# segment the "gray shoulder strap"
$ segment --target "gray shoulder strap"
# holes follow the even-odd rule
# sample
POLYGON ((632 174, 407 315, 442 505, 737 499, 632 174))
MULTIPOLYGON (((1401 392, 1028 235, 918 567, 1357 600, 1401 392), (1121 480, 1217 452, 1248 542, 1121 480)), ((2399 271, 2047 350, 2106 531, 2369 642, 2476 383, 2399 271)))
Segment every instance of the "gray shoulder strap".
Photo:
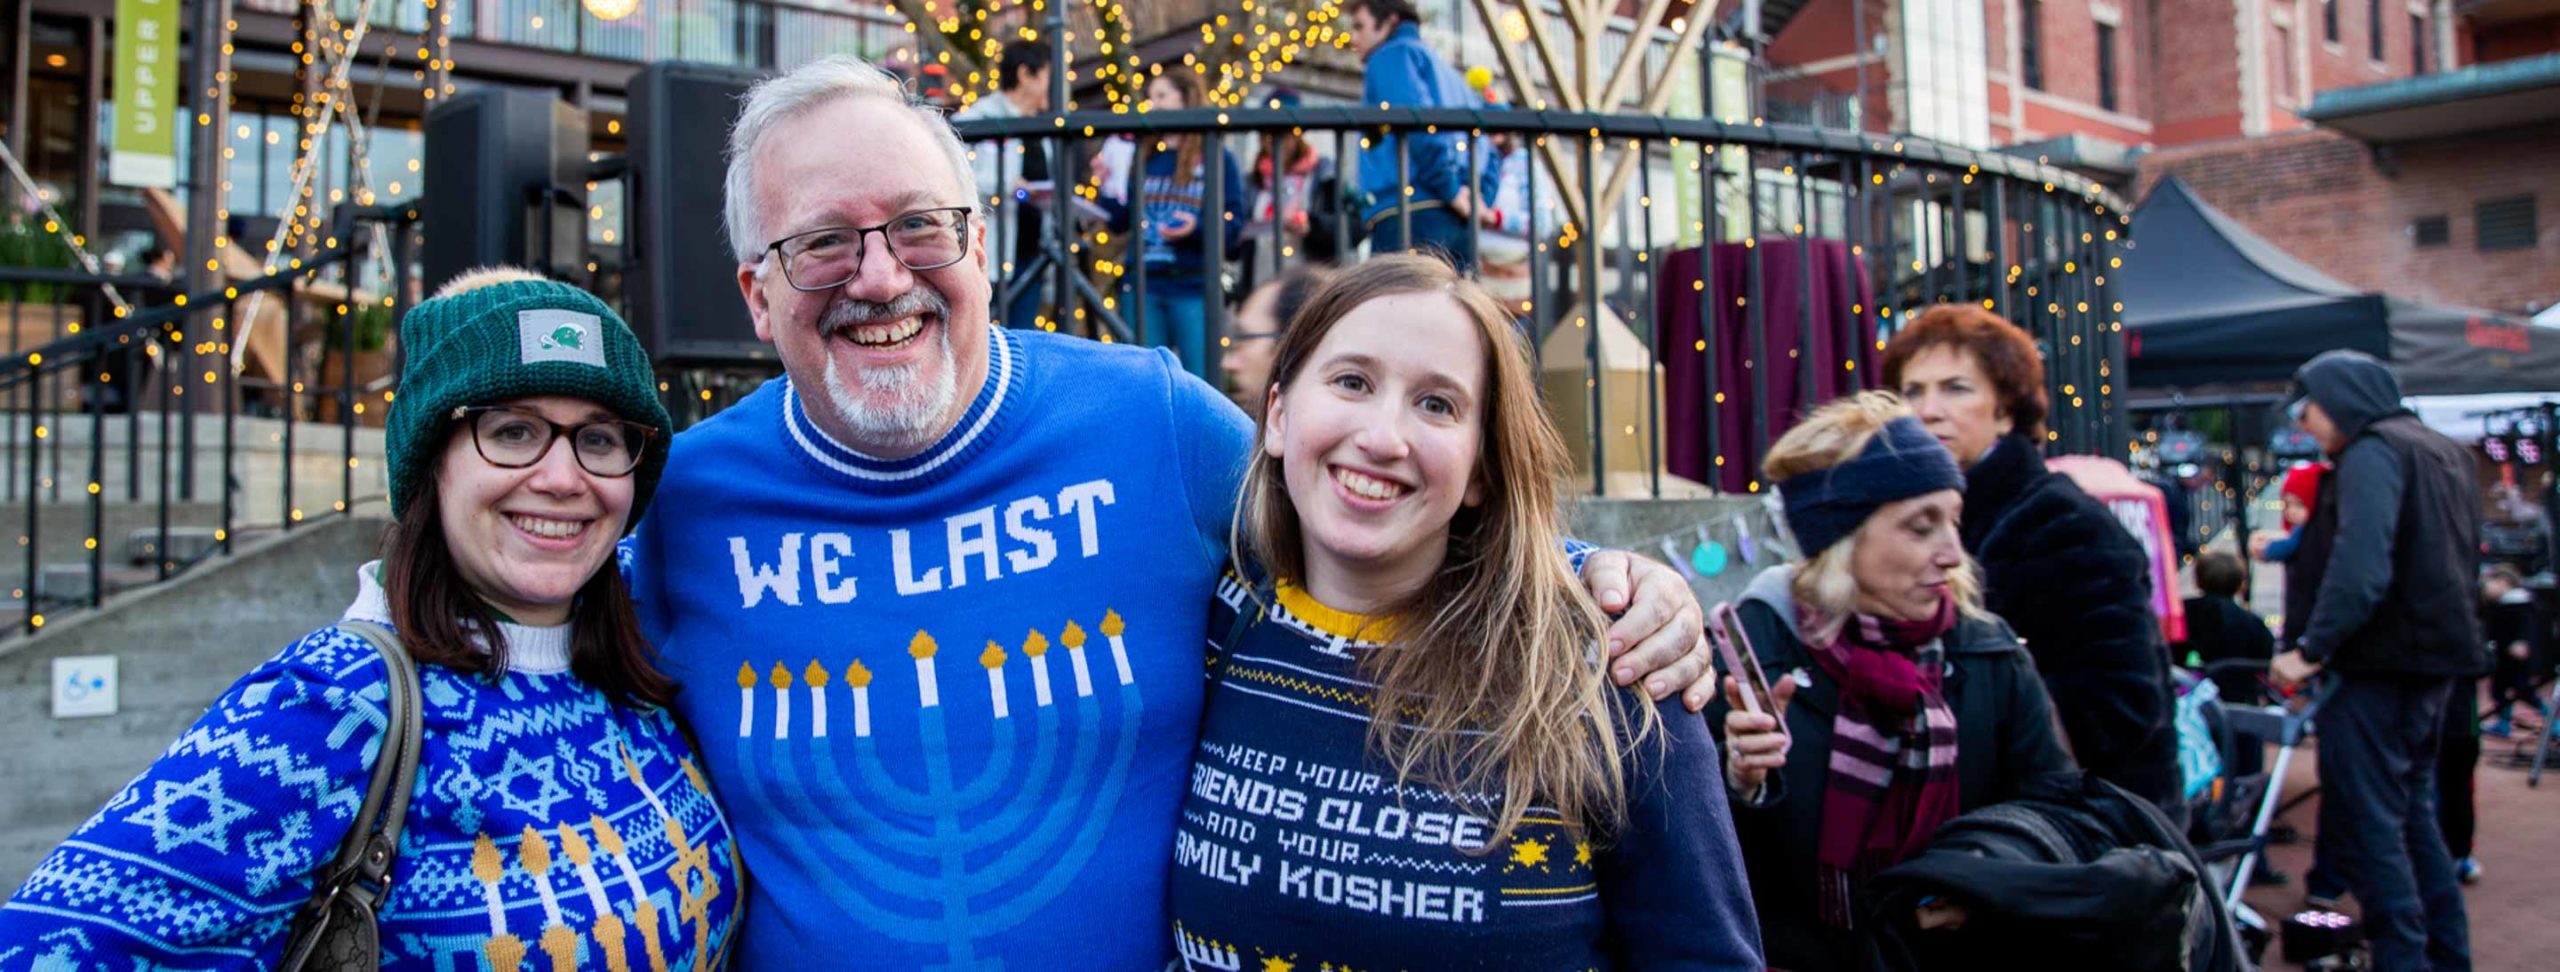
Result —
POLYGON ((372 768, 365 798, 330 870, 330 882, 350 882, 340 893, 361 895, 377 905, 388 893, 391 864, 396 852, 420 758, 422 719, 418 670, 394 633, 382 625, 359 621, 342 621, 337 627, 368 642, 382 656, 386 674, 386 730, 372 768))

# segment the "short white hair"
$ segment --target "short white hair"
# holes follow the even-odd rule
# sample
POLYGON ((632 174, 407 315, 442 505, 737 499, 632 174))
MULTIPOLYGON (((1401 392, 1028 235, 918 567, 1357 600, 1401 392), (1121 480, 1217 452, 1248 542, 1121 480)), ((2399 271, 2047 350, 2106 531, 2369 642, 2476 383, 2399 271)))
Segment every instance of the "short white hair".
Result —
POLYGON ((973 216, 983 222, 984 206, 976 197, 977 184, 967 148, 941 109, 912 95, 895 76, 857 56, 839 54, 816 59, 781 75, 757 82, 743 97, 744 105, 730 134, 724 190, 726 231, 739 262, 759 261, 768 243, 756 212, 753 164, 758 146, 773 127, 843 98, 869 97, 887 100, 911 110, 941 146, 956 185, 967 197, 973 216))

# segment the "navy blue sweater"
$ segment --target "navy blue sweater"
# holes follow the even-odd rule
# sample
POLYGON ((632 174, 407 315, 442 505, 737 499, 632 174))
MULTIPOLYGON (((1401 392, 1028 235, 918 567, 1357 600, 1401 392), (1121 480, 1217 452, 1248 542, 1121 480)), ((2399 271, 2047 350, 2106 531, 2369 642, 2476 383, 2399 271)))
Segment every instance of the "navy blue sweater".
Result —
MULTIPOLYGON (((1115 225, 1136 235, 1133 264, 1143 259, 1148 273, 1198 278, 1203 272, 1207 230, 1204 219, 1207 166, 1205 160, 1188 173, 1178 173, 1180 154, 1169 145, 1165 150, 1152 152, 1147 158, 1143 188, 1146 225, 1142 230, 1132 225, 1132 207, 1105 194, 1101 202, 1115 225), (1181 239, 1162 240, 1158 233, 1177 215, 1191 219, 1194 229, 1181 239)), ((1232 153, 1221 147, 1226 251, 1231 254, 1242 244, 1245 233, 1245 211, 1252 201, 1245 186, 1244 171, 1232 153)))
POLYGON ((1270 615, 1225 645, 1238 613, 1258 608, 1231 573, 1211 613, 1207 709, 1175 843, 1172 901, 1176 942, 1187 969, 1290 968, 1704 969, 1761 970, 1758 926, 1719 779, 1716 751, 1703 720, 1672 705, 1662 708, 1664 730, 1630 751, 1624 767, 1629 800, 1625 824, 1604 838, 1567 825, 1551 810, 1534 808, 1509 840, 1489 846, 1499 794, 1457 793, 1418 784, 1405 787, 1367 746, 1369 683, 1358 679, 1358 658, 1379 646, 1356 640, 1364 620, 1325 608, 1295 588, 1281 587, 1270 615))

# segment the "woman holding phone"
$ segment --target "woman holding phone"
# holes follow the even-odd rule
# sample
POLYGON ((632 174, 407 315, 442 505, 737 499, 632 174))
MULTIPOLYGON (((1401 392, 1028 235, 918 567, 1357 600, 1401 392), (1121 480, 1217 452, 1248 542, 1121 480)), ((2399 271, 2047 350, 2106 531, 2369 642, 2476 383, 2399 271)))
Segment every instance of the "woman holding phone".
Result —
MULTIPOLYGON (((2052 727, 2050 704, 2025 649, 2001 622, 1980 612, 1978 581, 1957 535, 1964 479, 1953 458, 1893 395, 1869 391, 1818 409, 1771 447, 1764 470, 1784 499, 1786 521, 1807 559, 1759 574, 1733 614, 1771 687, 1755 715, 1739 680, 1727 679, 1726 698, 1707 714, 1724 739, 1724 771, 1770 967, 1801 972, 1866 968, 1869 928, 1855 907, 1866 879, 1917 852, 1946 820, 2007 797, 2032 776, 2071 767, 2052 727)), ((1937 900, 1915 917, 1923 928, 1960 926, 1965 903, 1937 900)))

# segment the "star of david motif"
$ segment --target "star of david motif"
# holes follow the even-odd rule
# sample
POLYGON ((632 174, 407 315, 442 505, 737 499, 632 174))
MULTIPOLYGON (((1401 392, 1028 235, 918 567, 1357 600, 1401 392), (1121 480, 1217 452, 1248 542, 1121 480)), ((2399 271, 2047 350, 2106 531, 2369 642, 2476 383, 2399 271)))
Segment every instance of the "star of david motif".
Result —
POLYGON ((227 797, 222 789, 219 768, 211 768, 188 782, 154 781, 152 804, 126 818, 129 822, 151 827, 156 852, 164 853, 191 843, 200 843, 220 853, 230 853, 229 826, 253 814, 250 807, 227 797), (190 800, 202 803, 200 811, 183 809, 190 800))
POLYGON ((519 751, 510 751, 501 773, 487 782, 487 786, 496 792, 505 808, 526 813, 538 818, 549 818, 551 805, 570 796, 555 777, 556 760, 552 755, 530 760, 519 751), (529 797, 520 797, 516 792, 517 781, 529 777, 536 783, 535 792, 529 797))

